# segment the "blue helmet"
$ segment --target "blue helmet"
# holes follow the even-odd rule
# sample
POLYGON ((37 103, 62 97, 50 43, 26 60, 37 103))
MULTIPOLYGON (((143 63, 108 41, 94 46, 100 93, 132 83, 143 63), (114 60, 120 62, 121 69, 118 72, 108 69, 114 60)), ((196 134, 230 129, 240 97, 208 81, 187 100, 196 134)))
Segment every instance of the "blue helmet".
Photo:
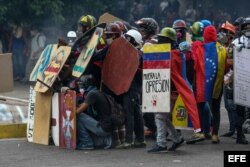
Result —
POLYGON ((211 21, 209 20, 204 19, 204 20, 199 21, 202 23, 203 23, 204 27, 204 28, 210 25, 212 25, 211 21))

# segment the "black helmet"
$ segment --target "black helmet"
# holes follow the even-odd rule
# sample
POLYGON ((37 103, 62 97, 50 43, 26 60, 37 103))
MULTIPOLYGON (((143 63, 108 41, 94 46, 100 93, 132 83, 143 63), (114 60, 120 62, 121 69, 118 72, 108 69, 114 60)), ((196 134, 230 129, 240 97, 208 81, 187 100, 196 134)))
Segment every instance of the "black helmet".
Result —
POLYGON ((93 75, 89 74, 84 74, 86 75, 82 75, 79 80, 78 83, 79 88, 84 88, 82 89, 87 90, 89 86, 96 86, 95 80, 93 75))
POLYGON ((238 17, 234 22, 234 26, 239 26, 243 23, 244 19, 243 17, 238 17))
POLYGON ((157 34, 159 27, 157 22, 152 18, 143 18, 139 20, 134 23, 140 28, 142 28, 147 32, 145 33, 152 35, 150 34, 154 35, 157 34))
POLYGON ((244 19, 241 25, 241 30, 244 30, 242 31, 246 30, 250 30, 250 17, 248 17, 244 19))

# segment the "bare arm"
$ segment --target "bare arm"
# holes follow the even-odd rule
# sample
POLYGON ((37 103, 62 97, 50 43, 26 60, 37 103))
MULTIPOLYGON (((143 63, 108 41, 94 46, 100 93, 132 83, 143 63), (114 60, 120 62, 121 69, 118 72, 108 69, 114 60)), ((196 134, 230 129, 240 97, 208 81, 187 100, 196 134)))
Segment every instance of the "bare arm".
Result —
POLYGON ((86 103, 81 103, 83 104, 79 104, 81 105, 77 108, 76 113, 79 114, 79 113, 87 111, 89 105, 86 103))

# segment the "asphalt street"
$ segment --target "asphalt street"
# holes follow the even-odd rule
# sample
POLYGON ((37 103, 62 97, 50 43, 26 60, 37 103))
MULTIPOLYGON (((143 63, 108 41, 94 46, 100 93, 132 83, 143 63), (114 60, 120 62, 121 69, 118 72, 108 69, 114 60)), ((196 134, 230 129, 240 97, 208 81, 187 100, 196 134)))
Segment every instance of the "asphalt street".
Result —
MULTIPOLYGON (((235 139, 231 138, 224 138, 220 137, 220 144, 211 144, 210 140, 190 145, 183 144, 177 151, 158 154, 150 154, 146 152, 155 142, 151 139, 147 139, 147 148, 133 149, 119 149, 103 150, 83 151, 62 149, 54 146, 47 146, 30 143, 25 140, 27 139, 6 139, 0 140, 0 167, 135 167, 139 166, 146 167, 217 167, 223 167, 223 155, 225 150, 250 150, 250 145, 240 145, 235 143, 235 139)), ((15 83, 15 89, 13 92, 1 94, 2 95, 28 99, 28 94, 29 86, 15 83)), ((222 103, 221 110, 221 122, 220 135, 228 130, 228 119, 226 111, 222 103)), ((186 130, 181 132, 185 138, 191 137, 192 131, 186 130)), ((250 142, 250 135, 246 135, 247 138, 250 142)))

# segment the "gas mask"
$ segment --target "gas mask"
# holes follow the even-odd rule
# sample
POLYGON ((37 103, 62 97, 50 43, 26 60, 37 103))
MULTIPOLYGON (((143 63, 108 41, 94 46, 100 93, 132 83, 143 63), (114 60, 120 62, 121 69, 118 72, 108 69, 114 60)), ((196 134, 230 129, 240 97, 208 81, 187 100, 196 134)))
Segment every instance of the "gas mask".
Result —
POLYGON ((228 38, 226 34, 227 33, 221 32, 220 31, 217 35, 217 38, 220 43, 225 44, 228 42, 228 38))

